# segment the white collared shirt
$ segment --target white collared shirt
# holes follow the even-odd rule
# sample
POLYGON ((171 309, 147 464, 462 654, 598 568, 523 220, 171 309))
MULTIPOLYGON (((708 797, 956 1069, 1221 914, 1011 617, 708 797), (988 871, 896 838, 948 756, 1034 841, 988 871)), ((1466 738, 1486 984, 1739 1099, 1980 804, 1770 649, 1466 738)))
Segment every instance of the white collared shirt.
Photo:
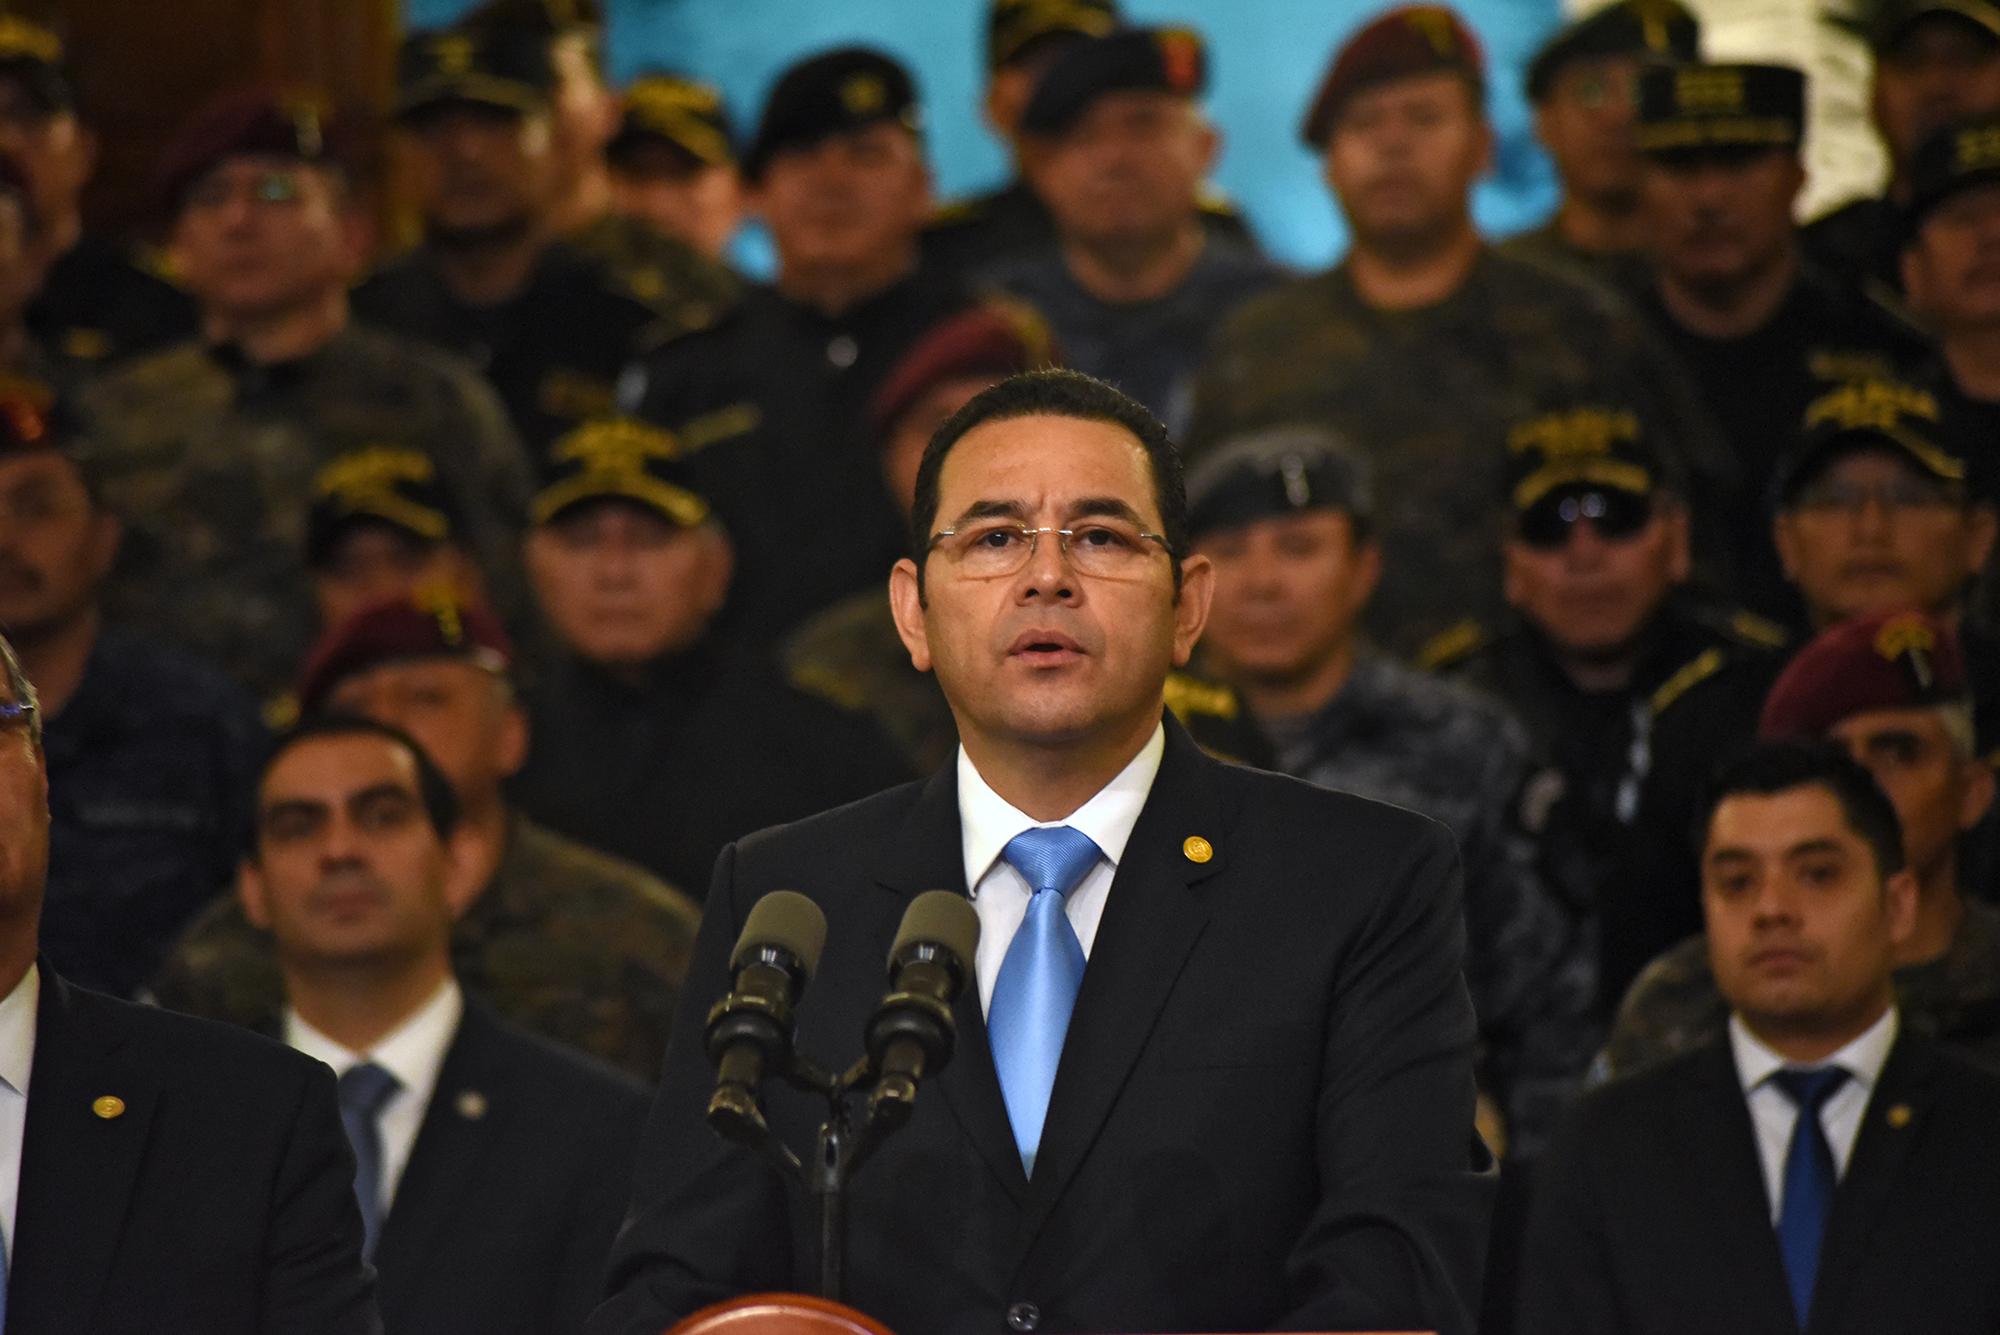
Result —
POLYGON ((15 1238, 20 1174, 26 1121, 27 1099, 34 1054, 39 1006, 39 967, 32 962, 21 980, 0 1004, 0 1238, 4 1238, 7 1257, 11 1264, 15 1238))
POLYGON ((381 1209, 385 1218, 393 1203, 396 1187, 411 1155, 445 1055, 456 1034, 463 1012, 463 996, 457 983, 448 977, 434 995, 366 1053, 354 1052, 315 1029, 288 1007, 285 1016, 285 1039, 290 1046, 331 1066, 338 1076, 367 1060, 376 1063, 395 1077, 401 1087, 386 1101, 377 1117, 382 1150, 381 1177, 381 1209))
MULTIPOLYGON (((1778 1071, 1795 1065, 1760 1041, 1734 1013, 1728 1023, 1731 1050, 1750 1113, 1774 1224, 1782 1209, 1784 1165, 1800 1108, 1769 1078, 1778 1071)), ((1845 1175, 1867 1106, 1898 1032, 1899 1020, 1894 1005, 1867 1031, 1812 1068, 1839 1066, 1850 1076, 1822 1105, 1819 1118, 1835 1161, 1837 1177, 1845 1175)))
POLYGON ((982 930, 974 963, 983 1011, 988 1008, 1001 963, 1026 912, 1034 888, 1000 855, 1007 843, 1027 829, 1067 825, 1089 836, 1104 856, 1066 897, 1064 910, 1088 960, 1116 869, 1158 772, 1165 749, 1164 727, 1158 727, 1130 763, 1095 795, 1061 821, 1037 822, 1011 805, 986 784, 961 746, 958 755, 958 797, 966 880, 982 930))

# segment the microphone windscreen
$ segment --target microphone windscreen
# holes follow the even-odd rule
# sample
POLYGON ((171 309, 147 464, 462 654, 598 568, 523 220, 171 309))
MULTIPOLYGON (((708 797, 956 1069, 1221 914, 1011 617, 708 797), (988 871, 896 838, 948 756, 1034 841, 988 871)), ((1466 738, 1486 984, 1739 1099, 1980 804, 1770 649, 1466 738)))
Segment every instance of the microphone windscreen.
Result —
POLYGON ((908 948, 921 944, 939 946, 956 956, 960 969, 968 969, 974 959, 980 934, 980 921, 971 903, 965 896, 947 890, 933 890, 917 896, 905 912, 889 955, 891 969, 908 948))
POLYGON ((825 916, 819 906, 802 894, 779 889, 763 897, 752 907, 731 959, 732 970, 740 969, 762 947, 777 947, 797 958, 808 980, 816 970, 825 942, 827 927, 825 916))

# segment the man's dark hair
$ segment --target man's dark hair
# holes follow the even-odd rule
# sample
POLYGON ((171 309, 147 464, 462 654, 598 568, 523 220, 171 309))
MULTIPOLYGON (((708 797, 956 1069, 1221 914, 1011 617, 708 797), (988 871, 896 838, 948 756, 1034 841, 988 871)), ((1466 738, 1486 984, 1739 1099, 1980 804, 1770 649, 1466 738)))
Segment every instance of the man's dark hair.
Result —
POLYGON ((1050 368, 1015 375, 978 394, 942 424, 928 442, 915 479, 911 537, 921 590, 923 572, 937 518, 940 475, 946 456, 965 434, 986 423, 1038 416, 1051 416, 1116 425, 1133 435, 1148 457, 1176 590, 1180 583, 1180 564, 1189 550, 1187 505, 1181 457, 1166 428, 1147 408, 1108 384, 1080 372, 1050 368))
MULTIPOLYGON (((253 791, 261 802, 263 784, 280 759, 292 749, 318 739, 358 736, 379 738, 407 751, 416 765, 418 794, 430 824, 441 840, 450 837, 460 818, 460 805, 452 786, 421 745, 408 732, 389 724, 357 715, 333 712, 315 714, 276 737, 259 771, 253 791)), ((251 821, 251 856, 256 856, 260 837, 258 820, 251 821)))
POLYGON ((1714 814, 1724 800, 1741 795, 1773 795, 1803 787, 1820 787, 1839 802, 1847 826, 1869 846, 1880 875, 1885 878, 1903 870, 1906 864, 1900 821, 1893 805, 1869 771, 1837 743, 1821 739, 1798 739, 1758 744, 1724 765, 1711 779, 1700 806, 1695 832, 1697 849, 1705 845, 1714 814))

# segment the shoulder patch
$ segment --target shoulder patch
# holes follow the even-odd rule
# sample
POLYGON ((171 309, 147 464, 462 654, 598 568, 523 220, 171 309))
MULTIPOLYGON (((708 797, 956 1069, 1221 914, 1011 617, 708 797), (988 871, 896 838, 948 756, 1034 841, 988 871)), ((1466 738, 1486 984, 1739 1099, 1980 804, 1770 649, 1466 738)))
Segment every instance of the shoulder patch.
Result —
POLYGON ((1178 717, 1199 716, 1232 719, 1238 716, 1241 706, 1234 690, 1226 685, 1181 672, 1172 672, 1165 683, 1165 704, 1178 717))
POLYGON ((1210 184, 1204 184, 1198 191, 1197 206, 1201 212, 1222 217, 1237 218, 1241 217, 1241 211, 1231 198, 1218 188, 1210 184))
POLYGON ((1415 666, 1426 671, 1436 671, 1457 666, 1489 644, 1492 638, 1490 632, 1476 621, 1467 618, 1435 636, 1419 648, 1414 657, 1415 666))
POLYGON ((1777 623, 1747 610, 1740 610, 1727 617, 1724 629, 1743 644, 1762 649, 1782 649, 1789 643, 1789 634, 1777 623))
POLYGON ((1684 665, 1669 677, 1651 696, 1648 703, 1650 711, 1655 715, 1662 713, 1694 686, 1721 670, 1726 660, 1721 649, 1711 647, 1684 665))

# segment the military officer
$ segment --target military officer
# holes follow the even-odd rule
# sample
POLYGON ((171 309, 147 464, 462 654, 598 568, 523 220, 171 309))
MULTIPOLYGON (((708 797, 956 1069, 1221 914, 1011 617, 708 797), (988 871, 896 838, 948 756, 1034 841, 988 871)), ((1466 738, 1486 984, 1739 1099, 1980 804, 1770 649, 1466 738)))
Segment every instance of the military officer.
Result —
POLYGON ((745 214, 744 187, 733 144, 733 132, 720 91, 713 85, 677 73, 655 72, 636 78, 625 88, 620 128, 605 148, 616 211, 678 238, 712 260, 722 262, 745 214))
POLYGON ((431 458, 422 451, 385 445, 363 446, 335 457, 313 478, 313 501, 307 517, 305 556, 321 630, 331 630, 369 607, 443 589, 463 602, 485 603, 484 579, 464 540, 464 526, 431 458))

